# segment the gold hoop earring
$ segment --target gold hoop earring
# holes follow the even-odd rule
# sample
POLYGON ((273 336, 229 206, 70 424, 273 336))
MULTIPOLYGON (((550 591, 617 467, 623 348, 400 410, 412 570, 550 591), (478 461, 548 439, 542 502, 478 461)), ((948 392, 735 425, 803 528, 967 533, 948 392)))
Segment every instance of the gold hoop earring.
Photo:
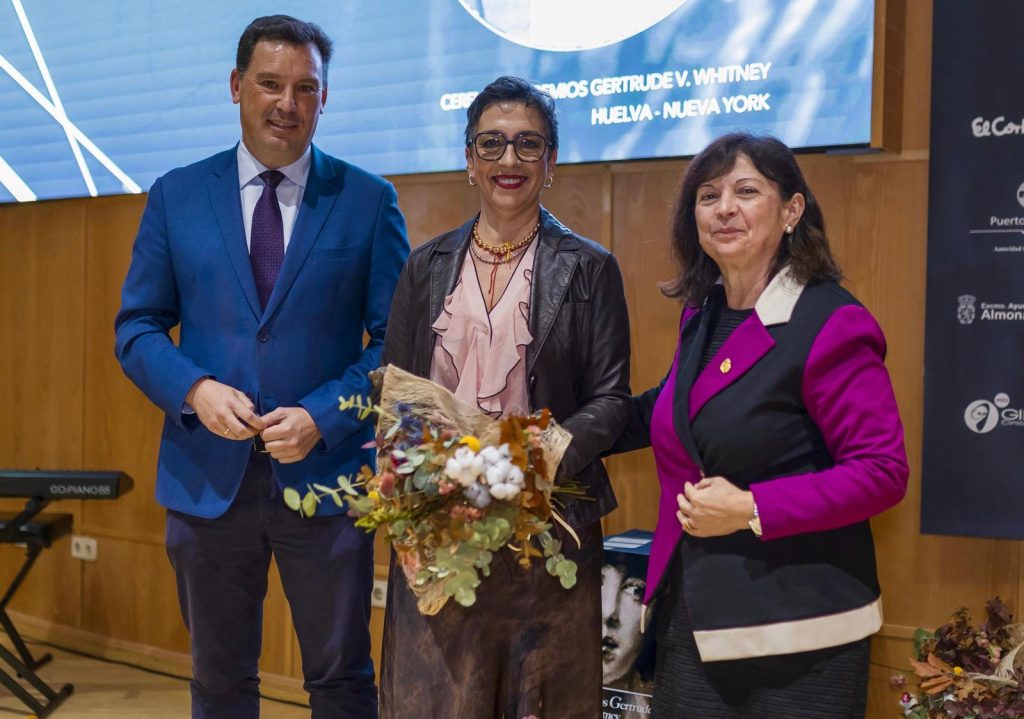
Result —
POLYGON ((476 183, 474 178, 472 174, 471 173, 468 177, 468 184, 471 186, 476 186, 476 183))
POLYGON ((548 188, 552 187, 554 179, 553 175, 548 178, 546 183, 542 184, 544 188, 548 188))

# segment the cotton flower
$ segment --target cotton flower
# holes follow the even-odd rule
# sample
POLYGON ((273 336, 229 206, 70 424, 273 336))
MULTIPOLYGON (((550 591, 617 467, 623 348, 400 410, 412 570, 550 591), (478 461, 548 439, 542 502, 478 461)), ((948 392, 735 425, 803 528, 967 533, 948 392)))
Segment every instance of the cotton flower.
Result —
POLYGON ((513 467, 511 463, 506 460, 502 460, 497 463, 490 466, 485 470, 485 477, 488 485, 493 486, 507 482, 510 472, 513 467))
POLYGON ((499 500, 508 500, 512 499, 518 495, 520 491, 519 487, 510 483, 500 483, 489 487, 489 491, 490 495, 499 500))
POLYGON ((520 488, 525 487, 525 478, 521 469, 517 465, 512 465, 509 471, 507 481, 508 482, 520 488))
POLYGON ((465 487, 472 485, 482 473, 484 469, 484 461, 468 447, 463 446, 456 450, 453 456, 448 459, 445 466, 445 475, 465 487))
POLYGON ((479 456, 489 468, 499 463, 503 458, 502 454, 499 449, 493 446, 487 446, 480 450, 479 456))
POLYGON ((491 494, 485 486, 479 483, 473 483, 465 488, 464 495, 477 509, 482 509, 488 506, 491 502, 491 494))

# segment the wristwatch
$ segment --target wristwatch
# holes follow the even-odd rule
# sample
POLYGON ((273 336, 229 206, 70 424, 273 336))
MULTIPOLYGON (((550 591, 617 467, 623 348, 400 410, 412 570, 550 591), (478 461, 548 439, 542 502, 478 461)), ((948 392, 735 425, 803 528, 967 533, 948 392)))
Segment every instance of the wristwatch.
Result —
POLYGON ((762 534, 762 529, 761 522, 757 505, 755 500, 753 503, 753 515, 748 522, 748 526, 757 538, 761 538, 762 534))

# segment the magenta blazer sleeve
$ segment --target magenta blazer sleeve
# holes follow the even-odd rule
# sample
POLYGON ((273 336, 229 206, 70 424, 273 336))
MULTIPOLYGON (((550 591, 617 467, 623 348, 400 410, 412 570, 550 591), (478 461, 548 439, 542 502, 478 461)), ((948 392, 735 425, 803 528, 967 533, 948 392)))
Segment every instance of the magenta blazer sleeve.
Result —
POLYGON ((810 350, 803 374, 802 395, 810 416, 821 431, 835 465, 822 471, 782 477, 755 484, 751 488, 760 513, 764 540, 828 530, 863 521, 897 504, 906 493, 908 473, 903 430, 889 376, 884 364, 885 338, 872 316, 862 306, 850 305, 838 308, 821 329, 810 350))

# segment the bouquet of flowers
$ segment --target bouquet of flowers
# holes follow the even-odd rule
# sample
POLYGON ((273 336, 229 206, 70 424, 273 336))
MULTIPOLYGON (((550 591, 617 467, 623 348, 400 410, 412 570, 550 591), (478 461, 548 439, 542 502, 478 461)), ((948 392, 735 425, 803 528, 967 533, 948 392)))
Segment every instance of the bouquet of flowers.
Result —
POLYGON ((525 569, 538 560, 567 590, 576 583, 576 564, 563 556, 561 543, 552 533, 553 522, 560 522, 571 536, 576 535, 552 507, 554 492, 582 495, 582 489, 555 485, 553 475, 572 436, 553 421, 546 410, 529 417, 510 416, 498 421, 467 405, 441 386, 389 365, 384 375, 380 404, 373 404, 360 397, 340 398, 340 409, 359 412, 361 420, 377 415, 377 472, 365 466, 357 478, 339 477, 337 487, 312 484, 304 496, 294 489, 285 489, 285 503, 306 516, 314 515, 318 503, 326 499, 347 507, 367 531, 384 529, 422 614, 435 615, 452 596, 462 606, 473 605, 481 579, 488 576, 494 553, 507 548, 525 569))
MULTIPOLYGON (((910 663, 920 680, 919 693, 904 692, 900 701, 904 716, 913 719, 1005 719, 1024 716, 1024 635, 1024 625, 1010 623, 1013 616, 997 596, 986 604, 987 621, 978 628, 971 627, 967 608, 959 608, 947 623, 933 632, 918 628, 914 642, 916 658, 910 663)), ((893 682, 896 686, 905 681, 905 677, 898 675, 893 682)))

